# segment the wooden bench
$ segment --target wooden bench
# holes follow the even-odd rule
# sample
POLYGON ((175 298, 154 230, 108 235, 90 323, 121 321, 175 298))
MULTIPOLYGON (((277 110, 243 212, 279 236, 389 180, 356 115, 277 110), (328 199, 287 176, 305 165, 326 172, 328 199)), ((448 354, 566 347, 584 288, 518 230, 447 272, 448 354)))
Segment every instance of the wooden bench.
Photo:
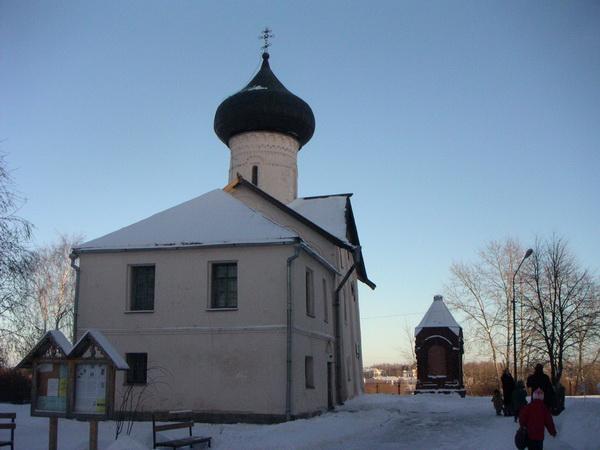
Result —
POLYGON ((10 446, 11 450, 14 450, 14 433, 16 426, 15 420, 16 416, 16 413, 0 413, 0 419, 8 419, 12 420, 8 423, 4 423, 0 422, 0 430, 6 429, 10 430, 10 440, 4 440, 0 436, 0 447, 10 446))
POLYGON ((191 449, 193 445, 199 443, 207 443, 209 448, 211 445, 211 437, 199 436, 194 436, 192 433, 192 428, 195 423, 191 420, 186 420, 179 422, 174 422, 175 420, 181 420, 181 416, 176 417, 171 415, 162 415, 158 416, 152 415, 153 437, 153 448, 160 447, 168 447, 174 449, 189 446, 191 449), (184 428, 189 428, 189 437, 185 437, 160 441, 155 440, 157 432, 184 428), (156 424, 157 420, 159 422, 173 422, 159 425, 156 424))

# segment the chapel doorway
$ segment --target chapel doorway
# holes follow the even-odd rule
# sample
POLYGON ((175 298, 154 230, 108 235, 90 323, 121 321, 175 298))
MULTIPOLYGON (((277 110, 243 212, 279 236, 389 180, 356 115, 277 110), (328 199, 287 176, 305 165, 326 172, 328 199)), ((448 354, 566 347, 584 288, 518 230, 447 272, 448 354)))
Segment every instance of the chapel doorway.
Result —
POLYGON ((446 352, 443 346, 437 344, 433 344, 429 349, 427 358, 428 368, 428 376, 446 376, 446 352))

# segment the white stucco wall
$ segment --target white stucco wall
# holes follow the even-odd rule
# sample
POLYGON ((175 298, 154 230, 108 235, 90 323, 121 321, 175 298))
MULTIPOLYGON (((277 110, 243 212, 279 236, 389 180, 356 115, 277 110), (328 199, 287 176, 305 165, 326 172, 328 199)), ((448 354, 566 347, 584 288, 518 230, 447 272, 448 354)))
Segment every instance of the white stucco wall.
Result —
MULTIPOLYGON (((323 410, 327 408, 327 362, 334 362, 334 347, 335 335, 332 317, 333 283, 334 278, 333 274, 303 252, 293 264, 293 295, 294 299, 293 318, 293 352, 294 356, 293 375, 293 411, 297 414, 308 413, 317 410, 323 410), (307 315, 306 300, 306 285, 305 278, 307 268, 312 271, 314 290, 314 316, 307 315), (307 388, 305 376, 305 356, 312 356, 313 362, 314 388, 307 388), (328 321, 325 323, 324 302, 328 303, 328 321), (327 285, 327 295, 324 299, 322 284, 324 278, 327 285)), ((332 368, 332 376, 335 376, 335 368, 332 368)))
MULTIPOLYGON (((81 275, 78 328, 80 336, 88 327, 102 330, 122 355, 139 352, 148 354, 148 385, 144 394, 144 410, 192 409, 196 411, 285 415, 286 373, 286 326, 287 282, 286 261, 294 252, 293 246, 262 246, 83 254, 80 259, 81 275), (207 309, 209 296, 209 263, 218 261, 238 261, 238 309, 231 311, 220 311, 207 309), (137 264, 155 264, 155 296, 153 312, 129 312, 128 266, 137 264)), ((308 414, 327 408, 327 362, 334 362, 333 300, 334 275, 307 253, 302 252, 292 265, 293 324, 292 395, 292 415, 308 414), (306 313, 305 273, 308 266, 313 271, 315 315, 309 318, 306 313), (315 388, 305 388, 305 356, 313 356, 315 388), (328 322, 325 322, 324 301, 328 305, 328 322), (327 300, 323 294, 323 278, 327 285, 327 300)), ((125 389, 123 373, 117 378, 117 405, 125 389)))
POLYGON ((297 155, 299 147, 299 142, 287 135, 274 132, 258 131, 238 134, 231 138, 228 145, 231 151, 229 175, 229 182, 235 181, 238 173, 248 180, 252 181, 252 166, 258 166, 258 187, 277 199, 286 204, 297 198, 297 155))
MULTIPOLYGON (((163 374, 156 368, 154 375, 162 377, 146 389, 146 408, 150 410, 181 409, 268 414, 283 414, 285 409, 285 349, 286 259, 293 250, 288 246, 246 247, 87 254, 81 255, 81 278, 78 329, 80 334, 87 328, 100 328, 121 353, 139 352, 148 353, 148 367, 167 369, 163 374), (207 309, 209 295, 208 286, 209 264, 216 261, 238 261, 238 309, 231 312, 207 309), (128 266, 132 264, 155 264, 155 306, 153 312, 128 312, 128 266)), ((122 379, 117 384, 117 400, 123 391, 122 379)))

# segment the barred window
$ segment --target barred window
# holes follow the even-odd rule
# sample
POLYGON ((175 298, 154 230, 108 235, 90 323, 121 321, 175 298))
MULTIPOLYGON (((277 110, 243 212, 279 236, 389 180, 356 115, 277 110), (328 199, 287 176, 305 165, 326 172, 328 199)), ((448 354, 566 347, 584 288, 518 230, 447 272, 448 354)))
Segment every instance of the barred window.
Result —
POLYGON ((315 317, 314 302, 314 293, 313 274, 312 270, 307 267, 305 274, 305 285, 306 307, 306 314, 311 317, 315 317))
POLYGON ((130 266, 130 310, 134 311, 143 310, 154 310, 155 279, 155 266, 153 265, 130 266))
POLYGON ((212 263, 211 301, 211 308, 237 308, 237 263, 212 263))
POLYGON ((327 291, 327 283, 325 278, 323 278, 322 281, 323 297, 324 317, 324 322, 328 323, 329 319, 328 298, 327 291))
POLYGON ((306 356, 305 359, 305 387, 310 389, 314 389, 314 368, 313 357, 311 356, 306 356))
POLYGON ((145 385, 147 382, 147 353, 126 353, 126 361, 129 367, 129 369, 126 374, 126 384, 132 385, 133 384, 141 384, 145 385))

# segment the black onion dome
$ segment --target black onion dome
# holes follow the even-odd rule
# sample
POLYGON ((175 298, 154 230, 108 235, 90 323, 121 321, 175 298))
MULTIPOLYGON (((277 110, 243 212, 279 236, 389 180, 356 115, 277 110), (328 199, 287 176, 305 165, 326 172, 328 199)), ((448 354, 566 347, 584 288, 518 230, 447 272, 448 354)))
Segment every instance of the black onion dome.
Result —
POLYGON ((313 112, 308 104, 285 88, 273 73, 268 63, 269 53, 262 53, 263 60, 260 70, 252 80, 240 91, 224 100, 219 106, 215 114, 214 123, 215 134, 227 145, 231 137, 237 134, 250 131, 272 131, 290 135, 299 141, 301 147, 308 142, 314 133, 315 123, 313 112))

